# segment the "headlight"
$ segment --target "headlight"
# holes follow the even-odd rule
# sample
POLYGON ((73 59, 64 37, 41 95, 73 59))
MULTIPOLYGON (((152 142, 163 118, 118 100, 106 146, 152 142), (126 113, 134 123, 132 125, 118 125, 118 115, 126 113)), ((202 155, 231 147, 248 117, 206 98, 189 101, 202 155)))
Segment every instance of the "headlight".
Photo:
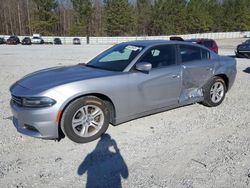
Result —
POLYGON ((22 98, 22 106, 27 107, 32 107, 36 108, 43 107, 48 107, 53 105, 57 102, 55 100, 48 97, 32 97, 28 98, 22 98))

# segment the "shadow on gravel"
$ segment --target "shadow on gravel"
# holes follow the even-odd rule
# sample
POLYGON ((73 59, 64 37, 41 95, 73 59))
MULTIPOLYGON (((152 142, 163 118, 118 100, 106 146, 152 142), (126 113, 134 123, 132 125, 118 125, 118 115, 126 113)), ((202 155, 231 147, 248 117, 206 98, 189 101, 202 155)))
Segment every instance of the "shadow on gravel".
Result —
POLYGON ((122 188, 121 182, 121 178, 127 179, 129 174, 127 166, 120 152, 114 139, 113 140, 109 134, 104 134, 101 138, 97 144, 95 149, 90 153, 87 156, 84 160, 80 165, 78 169, 78 175, 82 175, 87 172, 87 180, 86 187, 88 188, 97 187, 122 188))
POLYGON ((249 67, 244 70, 242 71, 249 74, 250 74, 250 67, 249 67))

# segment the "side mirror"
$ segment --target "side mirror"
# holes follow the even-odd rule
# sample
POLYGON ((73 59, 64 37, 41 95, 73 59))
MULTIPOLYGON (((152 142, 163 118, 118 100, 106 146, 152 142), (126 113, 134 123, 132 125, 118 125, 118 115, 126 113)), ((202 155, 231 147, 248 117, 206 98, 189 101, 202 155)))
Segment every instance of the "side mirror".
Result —
POLYGON ((152 68, 152 64, 147 62, 139 62, 141 63, 137 63, 136 66, 136 70, 144 72, 149 72, 152 68))

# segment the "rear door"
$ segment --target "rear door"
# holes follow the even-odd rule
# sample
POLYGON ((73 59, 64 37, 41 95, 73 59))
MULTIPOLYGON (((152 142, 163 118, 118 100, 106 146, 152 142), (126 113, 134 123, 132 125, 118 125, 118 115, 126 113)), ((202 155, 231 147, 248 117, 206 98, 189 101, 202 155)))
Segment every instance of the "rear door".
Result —
POLYGON ((207 50, 203 48, 197 46, 191 45, 179 45, 179 61, 181 66, 182 84, 181 94, 180 98, 180 102, 188 101, 193 100, 199 100, 203 95, 202 91, 202 87, 206 84, 211 77, 212 77, 214 69, 214 64, 210 59, 210 52, 207 50))

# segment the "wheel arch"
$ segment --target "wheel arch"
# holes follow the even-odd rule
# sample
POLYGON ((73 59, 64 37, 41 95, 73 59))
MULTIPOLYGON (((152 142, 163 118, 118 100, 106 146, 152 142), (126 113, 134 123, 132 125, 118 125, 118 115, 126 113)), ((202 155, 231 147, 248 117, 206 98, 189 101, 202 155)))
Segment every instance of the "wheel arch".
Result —
POLYGON ((223 74, 216 74, 215 76, 219 77, 223 79, 226 85, 226 90, 228 90, 229 86, 229 79, 227 75, 222 73, 223 74))
POLYGON ((108 96, 100 93, 87 93, 89 94, 85 94, 77 96, 72 99, 65 104, 67 105, 64 105, 57 118, 58 124, 58 129, 59 141, 62 137, 63 139, 65 136, 63 129, 61 125, 61 121, 63 114, 68 106, 74 101, 82 97, 89 96, 93 96, 98 98, 104 101, 106 104, 109 110, 110 114, 110 123, 114 125, 115 123, 116 112, 114 103, 113 102, 108 96))

